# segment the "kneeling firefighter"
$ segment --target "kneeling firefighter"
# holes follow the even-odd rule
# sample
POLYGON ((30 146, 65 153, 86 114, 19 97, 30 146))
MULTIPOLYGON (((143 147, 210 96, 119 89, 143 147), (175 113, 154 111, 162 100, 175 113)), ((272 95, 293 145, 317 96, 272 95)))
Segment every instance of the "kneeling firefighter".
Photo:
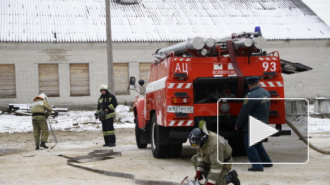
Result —
POLYGON ((115 108, 116 108, 118 104, 117 103, 116 97, 108 91, 108 86, 106 85, 101 85, 100 88, 101 95, 99 99, 98 98, 98 103, 97 110, 95 114, 95 118, 100 120, 102 123, 102 128, 105 144, 102 146, 107 147, 112 147, 116 146, 116 140, 114 126, 113 127, 115 112, 115 108))
POLYGON ((48 126, 46 120, 50 114, 51 114, 52 110, 51 106, 49 105, 47 96, 43 93, 34 98, 34 101, 31 106, 32 119, 34 138, 36 146, 35 150, 39 150, 39 145, 44 148, 48 148, 45 143, 47 142, 49 134, 48 126), (40 134, 41 136, 41 144, 40 141, 40 134))
POLYGON ((206 129, 206 125, 205 121, 200 121, 200 128, 194 128, 191 132, 189 136, 189 141, 192 147, 197 147, 197 153, 191 159, 196 171, 195 180, 202 180, 204 175, 206 179, 206 185, 225 185, 231 183, 235 185, 240 185, 240 181, 237 177, 237 172, 234 170, 230 172, 232 164, 222 164, 218 162, 217 157, 217 151, 219 154, 219 161, 226 163, 232 163, 232 149, 226 140, 222 136, 218 136, 217 140, 217 133, 210 132, 206 129))

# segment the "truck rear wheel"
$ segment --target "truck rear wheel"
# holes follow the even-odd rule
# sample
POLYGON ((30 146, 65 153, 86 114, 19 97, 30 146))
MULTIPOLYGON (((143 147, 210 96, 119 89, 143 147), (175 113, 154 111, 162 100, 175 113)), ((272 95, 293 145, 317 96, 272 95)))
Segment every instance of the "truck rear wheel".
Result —
POLYGON ((141 142, 141 134, 143 134, 141 130, 140 128, 139 130, 137 119, 138 121, 137 116, 134 121, 135 123, 135 129, 136 143, 138 148, 146 148, 147 146, 147 144, 141 142))
POLYGON ((162 136, 166 135, 165 130, 160 128, 162 127, 158 125, 157 124, 157 119, 155 113, 152 118, 151 127, 151 144, 153 156, 156 158, 165 158, 167 154, 168 149, 168 145, 162 145, 160 144, 161 138, 162 136))

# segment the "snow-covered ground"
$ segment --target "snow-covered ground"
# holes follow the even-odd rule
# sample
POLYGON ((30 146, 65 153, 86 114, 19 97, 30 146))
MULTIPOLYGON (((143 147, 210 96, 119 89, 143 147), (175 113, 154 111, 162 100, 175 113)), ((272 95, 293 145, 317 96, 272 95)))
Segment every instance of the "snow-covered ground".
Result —
POLYGON ((317 132, 330 132, 330 119, 325 119, 315 118, 309 117, 308 121, 309 131, 310 133, 317 132))
MULTIPOLYGON (((54 130, 82 131, 91 130, 101 130, 101 122, 95 119, 94 115, 94 111, 69 111, 62 114, 55 118, 50 118, 49 121, 51 125, 54 130)), ((33 131, 31 116, 20 116, 4 114, 0 114, 0 133, 28 132, 33 131)), ((119 105, 116 109, 116 121, 114 125, 115 128, 134 128, 134 117, 133 112, 130 112, 130 107, 122 105, 119 105)), ((321 132, 330 132, 330 119, 325 119, 308 117, 308 127, 310 133, 321 132)), ((297 118, 294 122, 299 128, 298 129, 302 131, 307 130, 307 126, 306 119, 302 118, 297 118)), ((313 106, 309 106, 309 112, 312 112, 313 106)))
MULTIPOLYGON (((101 122, 98 120, 96 120, 94 115, 95 111, 70 111, 61 114, 55 118, 49 118, 48 120, 51 124, 52 128, 55 130, 86 131, 87 130, 101 130, 101 122)), ((28 132, 33 131, 32 122, 31 116, 20 116, 4 114, 0 114, 0 133, 28 132)), ((133 112, 130 112, 130 107, 122 105, 118 105, 116 109, 116 121, 114 125, 115 128, 134 128, 134 117, 133 112)))

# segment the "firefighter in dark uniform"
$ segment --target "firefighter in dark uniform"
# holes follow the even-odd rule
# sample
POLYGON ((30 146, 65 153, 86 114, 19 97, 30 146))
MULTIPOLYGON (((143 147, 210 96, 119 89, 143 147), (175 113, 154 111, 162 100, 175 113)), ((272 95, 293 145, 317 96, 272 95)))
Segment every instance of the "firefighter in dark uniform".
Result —
POLYGON ((196 171, 195 180, 202 180, 204 175, 206 179, 206 185, 225 185, 229 183, 233 183, 234 185, 238 185, 241 183, 237 177, 237 172, 234 170, 230 172, 232 164, 223 164, 218 162, 218 160, 227 163, 233 163, 232 154, 232 149, 226 140, 220 135, 217 139, 217 134, 206 130, 206 126, 204 129, 196 128, 192 130, 189 136, 189 141, 192 147, 197 147, 197 153, 191 159, 196 171), (217 160, 217 151, 219 153, 219 157, 217 160))
POLYGON ((43 93, 38 96, 34 98, 34 101, 31 106, 32 119, 34 138, 36 146, 35 150, 39 150, 39 145, 44 148, 49 148, 44 144, 47 142, 49 134, 48 126, 47 125, 46 120, 50 114, 51 114, 52 110, 51 106, 49 105, 47 96, 43 93), (40 134, 41 136, 41 145, 40 142, 40 134))
POLYGON ((108 91, 108 89, 107 85, 101 85, 100 88, 101 95, 99 99, 98 98, 98 103, 97 110, 95 114, 96 119, 100 119, 102 123, 102 128, 105 144, 103 145, 104 147, 109 146, 107 147, 112 147, 116 146, 116 141, 115 132, 113 124, 114 124, 115 108, 116 108, 118 104, 117 103, 116 97, 108 91), (104 110, 104 115, 103 117, 101 114, 104 110))
MULTIPOLYGON (((244 143, 249 160, 252 164, 252 168, 247 169, 250 171, 263 171, 263 167, 269 167, 274 166, 271 164, 271 160, 263 146, 261 141, 250 147, 249 146, 249 125, 248 121, 250 116, 251 116, 267 124, 268 124, 269 115, 270 107, 270 103, 269 99, 267 100, 251 100, 245 99, 235 124, 235 130, 244 131, 244 143), (258 162, 260 164, 254 164, 258 162)), ((270 98, 270 95, 268 91, 262 88, 258 85, 259 77, 247 77, 246 80, 249 88, 249 92, 245 96, 245 98, 270 98)))

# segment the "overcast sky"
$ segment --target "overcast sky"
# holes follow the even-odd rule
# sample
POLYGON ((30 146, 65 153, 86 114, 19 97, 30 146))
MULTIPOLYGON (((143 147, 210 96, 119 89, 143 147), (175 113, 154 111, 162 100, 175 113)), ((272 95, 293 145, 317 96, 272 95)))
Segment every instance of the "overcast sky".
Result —
POLYGON ((311 8, 324 22, 326 22, 329 27, 330 25, 330 0, 302 0, 305 4, 311 8))

